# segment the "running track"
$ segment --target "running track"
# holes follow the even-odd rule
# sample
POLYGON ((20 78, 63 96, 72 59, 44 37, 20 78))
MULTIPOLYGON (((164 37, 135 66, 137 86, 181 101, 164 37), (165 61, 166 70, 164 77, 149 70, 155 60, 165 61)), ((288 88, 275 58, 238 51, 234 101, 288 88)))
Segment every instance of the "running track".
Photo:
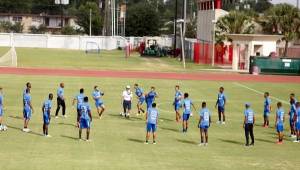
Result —
POLYGON ((268 75, 258 75, 258 76, 246 74, 232 73, 211 73, 207 72, 193 73, 177 73, 155 72, 129 71, 115 71, 93 70, 85 70, 63 69, 36 68, 20 68, 0 67, 0 74, 21 75, 40 75, 40 76, 44 75, 51 76, 62 76, 85 77, 95 77, 118 78, 132 78, 155 79, 162 79, 185 80, 192 80, 215 81, 228 81, 251 82, 261 82, 284 83, 300 83, 300 76, 290 76, 268 75))

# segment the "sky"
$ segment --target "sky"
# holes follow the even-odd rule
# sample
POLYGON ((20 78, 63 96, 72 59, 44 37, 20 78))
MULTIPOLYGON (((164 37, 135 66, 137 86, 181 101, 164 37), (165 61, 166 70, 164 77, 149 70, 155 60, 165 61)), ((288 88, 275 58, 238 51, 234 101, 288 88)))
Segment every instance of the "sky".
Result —
POLYGON ((282 3, 287 3, 292 4, 296 6, 296 4, 297 0, 271 0, 271 2, 275 4, 282 3))

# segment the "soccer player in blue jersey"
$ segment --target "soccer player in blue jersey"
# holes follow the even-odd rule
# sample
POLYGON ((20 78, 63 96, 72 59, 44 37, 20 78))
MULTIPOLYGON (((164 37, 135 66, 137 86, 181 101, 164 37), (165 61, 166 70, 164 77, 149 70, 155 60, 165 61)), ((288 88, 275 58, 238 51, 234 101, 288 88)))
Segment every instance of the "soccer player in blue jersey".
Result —
POLYGON ((200 128, 201 143, 198 145, 203 146, 201 145, 207 146, 208 144, 208 128, 210 127, 211 121, 211 114, 209 110, 206 106, 206 102, 202 102, 202 108, 199 113, 200 118, 199 119, 198 128, 200 128), (204 140, 205 138, 205 142, 204 140))
POLYGON ((269 126, 269 116, 271 112, 271 100, 269 94, 269 92, 265 92, 264 95, 265 100, 264 103, 264 115, 263 113, 264 122, 263 127, 264 127, 268 128, 269 126))
POLYGON ((254 146, 254 137, 253 128, 255 123, 255 119, 254 112, 250 107, 250 104, 248 103, 245 104, 244 119, 244 126, 243 124, 245 132, 246 142, 245 146, 249 146, 254 146), (249 144, 249 135, 250 133, 251 141, 250 145, 249 144))
POLYGON ((102 117, 102 115, 105 110, 105 106, 103 101, 102 98, 104 95, 104 93, 103 92, 99 90, 98 86, 94 86, 94 91, 92 95, 95 102, 95 105, 97 109, 97 113, 98 113, 100 120, 102 117))
POLYGON ((296 111, 294 117, 295 125, 296 139, 295 138, 294 142, 299 143, 300 141, 300 102, 297 102, 296 105, 296 111))
POLYGON ((280 102, 277 103, 277 108, 275 120, 275 126, 277 130, 278 135, 278 139, 277 144, 282 144, 283 142, 283 138, 284 122, 285 118, 284 117, 284 111, 282 107, 282 103, 280 102))
POLYGON ((147 125, 146 127, 147 131, 146 136, 146 140, 145 144, 148 144, 149 139, 151 132, 153 136, 153 144, 156 144, 156 133, 158 121, 159 113, 157 109, 156 108, 156 103, 152 103, 152 105, 148 110, 146 116, 146 121, 147 125))
POLYGON ((296 111, 296 105, 297 101, 294 93, 291 93, 290 96, 290 107, 289 116, 290 130, 291 132, 290 137, 295 138, 296 136, 295 127, 295 123, 294 118, 296 111))
POLYGON ((3 102, 4 99, 2 89, 4 88, 0 87, 0 129, 2 129, 3 124, 2 126, 3 117, 4 113, 3 102))
POLYGON ((180 88, 179 85, 176 85, 175 88, 175 96, 174 101, 173 103, 176 116, 176 122, 179 122, 181 118, 179 111, 181 106, 181 102, 183 95, 181 91, 180 92, 180 88))
POLYGON ((26 89, 31 89, 31 84, 32 83, 28 82, 27 81, 25 89, 23 91, 23 98, 26 93, 26 89))
POLYGON ((30 129, 28 127, 29 122, 31 118, 31 116, 34 111, 32 105, 31 97, 30 92, 30 88, 27 88, 23 98, 23 112, 24 122, 24 126, 23 131, 26 132, 30 132, 30 129))
MULTIPOLYGON (((76 106, 77 112, 77 119, 79 119, 80 112, 80 108, 82 107, 80 107, 83 103, 85 95, 84 94, 84 89, 82 88, 81 87, 80 92, 78 95, 77 94, 73 100, 72 106, 73 105, 74 107, 76 101, 77 103, 77 108, 76 106)), ((79 126, 79 124, 76 125, 79 126)))
POLYGON ((135 85, 134 83, 135 93, 136 95, 138 100, 137 104, 138 114, 136 115, 140 115, 142 113, 140 112, 145 113, 144 108, 143 110, 142 106, 145 100, 145 97, 143 89, 139 87, 140 86, 136 83, 135 85))
POLYGON ((80 110, 78 119, 77 119, 79 126, 79 138, 81 141, 82 137, 82 129, 86 129, 86 141, 90 141, 90 137, 89 139, 90 133, 90 128, 92 120, 91 110, 90 106, 88 102, 88 97, 84 97, 83 102, 80 106, 79 110, 80 110))
POLYGON ((150 92, 145 95, 146 97, 145 98, 147 106, 147 110, 151 107, 153 102, 154 102, 157 97, 158 99, 158 96, 155 90, 155 88, 156 87, 152 86, 150 92))
POLYGON ((57 107, 55 115, 55 118, 58 118, 58 113, 60 109, 60 105, 62 108, 62 113, 63 117, 66 117, 65 113, 66 109, 65 101, 64 92, 64 83, 60 83, 60 86, 57 91, 57 107))
POLYGON ((190 116, 192 112, 192 107, 193 107, 195 111, 196 109, 194 105, 193 106, 192 100, 189 99, 189 95, 188 93, 184 93, 184 98, 182 102, 183 112, 182 118, 183 120, 182 125, 183 129, 183 133, 186 133, 188 129, 188 121, 190 116))
POLYGON ((218 118, 219 118, 217 123, 220 124, 225 124, 225 111, 226 97, 224 93, 224 87, 220 87, 219 90, 217 101, 215 107, 218 108, 218 118), (223 122, 221 119, 221 114, 223 117, 223 122))
POLYGON ((48 127, 50 123, 51 116, 50 112, 51 114, 52 102, 53 98, 53 94, 51 93, 50 93, 47 100, 43 103, 42 109, 43 115, 43 135, 46 137, 51 137, 48 133, 48 127))

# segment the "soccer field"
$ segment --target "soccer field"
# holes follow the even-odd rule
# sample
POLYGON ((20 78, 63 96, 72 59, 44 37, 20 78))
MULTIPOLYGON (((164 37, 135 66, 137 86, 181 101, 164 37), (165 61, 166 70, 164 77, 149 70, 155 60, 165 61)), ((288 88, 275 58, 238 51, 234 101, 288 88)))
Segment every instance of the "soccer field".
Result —
MULTIPOLYGON (((0 169, 6 170, 25 169, 33 170, 38 169, 50 170, 57 169, 75 170, 84 169, 94 170, 99 169, 231 169, 290 169, 298 169, 300 165, 299 154, 300 145, 292 142, 288 135, 288 122, 285 123, 285 140, 283 145, 276 145, 276 133, 274 127, 274 111, 271 115, 271 127, 267 129, 261 127, 262 123, 263 97, 260 92, 269 91, 272 97, 272 105, 274 109, 277 100, 285 101, 284 108, 287 113, 289 107, 287 103, 290 92, 300 94, 299 84, 224 82, 190 81, 144 79, 90 78, 76 77, 32 76, 0 75, 0 85, 4 88, 5 98, 5 112, 4 121, 8 126, 8 131, 0 133, 1 148, 0 153, 0 169), (126 84, 133 85, 136 81, 147 91, 150 86, 156 86, 159 97, 157 101, 160 112, 157 145, 144 145, 145 133, 145 122, 144 117, 133 117, 127 120, 119 116, 121 109, 121 93, 126 84), (176 124, 172 104, 174 93, 174 87, 176 83, 180 85, 183 92, 189 92, 198 110, 202 101, 207 101, 209 109, 213 112, 213 123, 209 131, 209 147, 199 147, 199 131, 197 127, 198 117, 196 111, 190 121, 190 126, 187 134, 181 133, 181 124, 176 124), (94 117, 91 130, 91 142, 77 141, 78 129, 74 127, 76 111, 71 105, 71 101, 82 86, 86 89, 86 93, 90 98, 94 84, 98 85, 105 92, 104 101, 107 109, 102 120, 98 119, 93 102, 89 102, 93 109, 92 113, 94 117), (67 99, 67 110, 68 118, 51 119, 49 132, 53 138, 46 138, 42 136, 42 119, 41 106, 50 91, 56 95, 56 89, 60 82, 65 82, 65 95, 67 99), (257 122, 254 129, 256 141, 255 147, 244 148, 244 132, 242 127, 244 102, 250 102, 256 114, 257 122), (23 125, 22 114, 22 92, 27 81, 32 83, 32 95, 35 112, 29 126, 33 132, 28 134, 21 131, 23 125), (224 86, 228 100, 226 125, 216 125, 217 115, 214 106, 219 86, 224 86)), ((52 115, 56 107, 56 103, 54 99, 52 115)), ((136 114, 136 107, 132 110, 136 114)))

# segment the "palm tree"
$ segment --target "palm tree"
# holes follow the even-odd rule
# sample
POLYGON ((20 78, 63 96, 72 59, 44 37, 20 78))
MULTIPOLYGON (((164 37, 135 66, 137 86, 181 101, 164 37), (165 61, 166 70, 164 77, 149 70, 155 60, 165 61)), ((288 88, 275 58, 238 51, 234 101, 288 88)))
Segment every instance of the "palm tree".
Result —
POLYGON ((283 39, 285 42, 284 56, 287 56, 288 44, 292 41, 300 37, 300 10, 295 7, 291 5, 287 4, 279 4, 272 7, 268 10, 265 13, 262 22, 263 29, 265 33, 283 35, 284 37, 283 39))
POLYGON ((216 24, 216 29, 217 27, 216 33, 217 39, 224 39, 226 36, 226 34, 250 34, 254 33, 255 26, 254 23, 254 13, 243 11, 230 11, 229 14, 226 15, 218 19, 217 23, 216 24))

